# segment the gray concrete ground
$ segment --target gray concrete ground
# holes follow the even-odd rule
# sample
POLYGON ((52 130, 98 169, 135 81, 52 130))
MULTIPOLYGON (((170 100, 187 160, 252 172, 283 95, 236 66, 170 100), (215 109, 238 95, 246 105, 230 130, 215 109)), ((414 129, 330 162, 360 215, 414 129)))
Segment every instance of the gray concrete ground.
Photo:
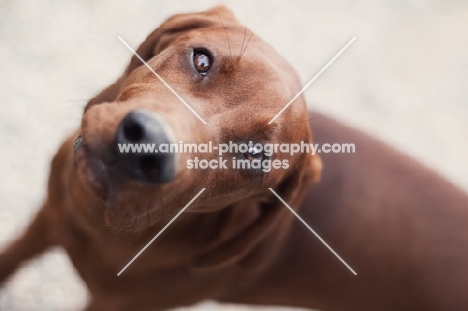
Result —
MULTIPOLYGON (((305 93, 311 108, 328 114, 372 134, 425 163, 462 188, 468 191, 468 121, 468 35, 468 2, 460 0, 330 1, 295 0, 291 1, 237 1, 225 2, 243 24, 247 20, 248 26, 273 46, 292 63, 306 84, 354 35, 358 39, 305 93)), ((43 199, 49 163, 60 142, 78 125, 85 101, 116 78, 127 64, 130 54, 116 37, 121 36, 134 47, 167 17, 175 13, 203 10, 223 1, 74 1, 49 0, 45 1, 2 0, 0 7, 0 248, 20 233, 43 199)), ((57 249, 25 265, 0 294, 0 310, 77 310, 85 304, 87 293, 63 252, 57 249)), ((207 303, 194 308, 198 310, 219 310, 223 308, 214 303, 207 303)), ((223 310, 254 310, 246 307, 227 306, 223 310)))

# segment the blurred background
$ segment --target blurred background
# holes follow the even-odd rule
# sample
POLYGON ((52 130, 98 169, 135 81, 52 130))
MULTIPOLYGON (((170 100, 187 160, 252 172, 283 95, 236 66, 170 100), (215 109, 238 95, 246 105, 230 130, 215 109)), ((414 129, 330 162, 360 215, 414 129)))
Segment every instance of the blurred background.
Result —
MULTIPOLYGON (((270 1, 122 1, 70 1, 48 0, 44 1, 2 0, 0 7, 0 249, 20 234, 44 198, 50 160, 61 142, 79 124, 83 108, 87 100, 117 78, 126 66, 131 56, 130 51, 116 38, 121 35, 132 47, 137 47, 151 31, 172 14, 204 10, 218 4, 224 4, 231 9, 239 20, 268 42, 296 68, 305 85, 354 35, 358 39, 317 79, 305 93, 310 109, 326 113, 347 124, 359 128, 409 154, 441 174, 464 190, 468 191, 468 42, 468 1, 442 0, 312 1, 308 0, 270 1)), ((0 310, 78 310, 86 304, 87 292, 66 256, 60 249, 55 249, 25 265, 0 292, 0 310)), ((259 310, 241 306, 219 306, 211 301, 197 306, 193 310, 259 310)), ((264 308, 270 310, 292 310, 288 309, 264 308)))

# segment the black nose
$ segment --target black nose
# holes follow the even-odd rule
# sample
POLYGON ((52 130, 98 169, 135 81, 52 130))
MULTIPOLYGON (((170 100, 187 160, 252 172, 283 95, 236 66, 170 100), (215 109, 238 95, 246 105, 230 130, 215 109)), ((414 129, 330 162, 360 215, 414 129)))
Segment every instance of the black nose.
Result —
POLYGON ((123 170, 133 178, 140 181, 148 183, 166 183, 171 181, 174 177, 176 173, 176 161, 174 153, 166 153, 156 152, 161 144, 167 144, 169 147, 171 142, 166 131, 166 127, 158 115, 148 111, 140 110, 130 112, 126 115, 118 126, 115 139, 116 151, 117 167, 123 170))

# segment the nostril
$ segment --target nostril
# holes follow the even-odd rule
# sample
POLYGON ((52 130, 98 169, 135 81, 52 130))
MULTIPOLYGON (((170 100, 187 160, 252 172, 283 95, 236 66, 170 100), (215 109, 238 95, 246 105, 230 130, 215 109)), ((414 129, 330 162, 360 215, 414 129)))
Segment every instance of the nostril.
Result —
POLYGON ((160 170, 160 161, 155 156, 149 155, 144 155, 140 157, 139 166, 142 172, 151 172, 151 174, 157 174, 160 170))
POLYGON ((126 120, 125 124, 123 126, 123 133, 126 139, 131 142, 137 142, 142 141, 145 135, 145 130, 143 126, 139 123, 134 120, 130 119, 126 120))
POLYGON ((166 130, 167 127, 162 119, 156 114, 142 110, 136 110, 127 114, 122 120, 116 129, 115 144, 115 148, 109 161, 115 161, 116 168, 121 169, 130 175, 131 178, 144 182, 153 184, 170 182, 175 176, 176 172, 176 158, 174 154, 158 154, 155 149, 151 149, 152 146, 157 148, 163 144, 169 144, 171 141, 166 130), (126 147, 132 147, 127 150, 126 147))

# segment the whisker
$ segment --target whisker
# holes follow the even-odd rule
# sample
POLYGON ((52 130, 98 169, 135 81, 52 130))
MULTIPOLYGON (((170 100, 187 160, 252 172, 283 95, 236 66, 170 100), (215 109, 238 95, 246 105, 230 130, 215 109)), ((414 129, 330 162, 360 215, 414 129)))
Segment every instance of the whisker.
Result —
POLYGON ((55 167, 56 167, 60 165, 63 165, 68 164, 68 163, 73 161, 74 159, 74 157, 71 157, 71 158, 64 160, 58 163, 55 163, 50 166, 55 167))
POLYGON ((239 61, 242 55, 242 51, 244 47, 245 40, 247 31, 247 9, 246 12, 246 16, 244 30, 244 34, 242 43, 240 52, 239 53, 239 57, 238 55, 237 61, 239 61))
POLYGON ((224 23, 221 18, 221 16, 217 12, 218 17, 222 24, 225 31, 226 36, 227 38, 229 49, 230 56, 232 57, 232 55, 230 41, 228 33, 224 23))
POLYGON ((244 49, 241 54, 239 58, 240 59, 242 57, 246 50, 254 34, 253 30, 252 32, 251 30, 251 34, 244 49))

